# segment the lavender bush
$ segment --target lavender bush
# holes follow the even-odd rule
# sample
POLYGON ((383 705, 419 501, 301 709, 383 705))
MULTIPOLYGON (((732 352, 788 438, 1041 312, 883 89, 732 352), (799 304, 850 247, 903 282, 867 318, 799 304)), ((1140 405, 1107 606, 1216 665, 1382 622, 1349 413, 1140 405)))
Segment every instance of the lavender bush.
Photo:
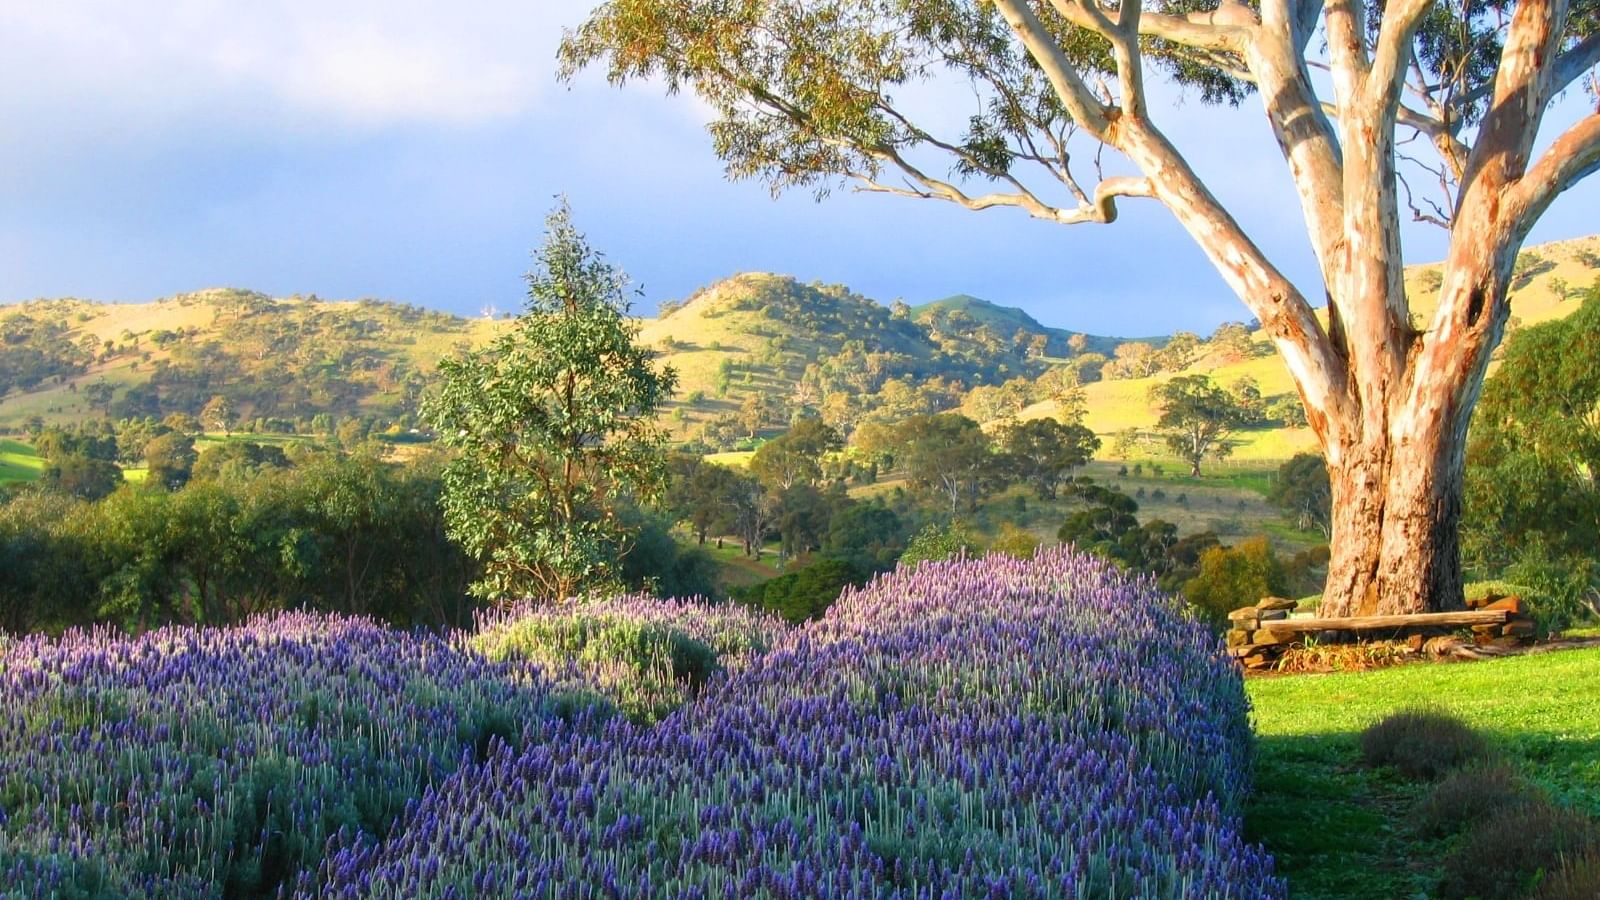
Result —
POLYGON ((111 896, 162 897, 270 895, 318 862, 330 834, 381 836, 421 789, 487 752, 496 738, 517 743, 561 728, 542 683, 508 667, 462 652, 444 639, 393 631, 366 620, 283 614, 231 629, 166 628, 131 640, 106 631, 69 633, 60 639, 26 638, 5 648, 0 664, 0 894, 36 897, 111 896))
POLYGON ((483 615, 467 646, 492 660, 517 660, 535 665, 557 690, 600 694, 638 723, 655 722, 694 696, 715 672, 739 670, 778 641, 788 628, 782 620, 739 604, 716 604, 701 599, 663 600, 640 594, 617 598, 556 604, 525 604, 483 615))
POLYGON ((1248 713, 1239 677, 1206 631, 1145 581, 1131 581, 1099 561, 1058 548, 1029 561, 1001 558, 920 565, 847 593, 824 619, 781 638, 776 647, 649 729, 616 717, 597 729, 554 729, 547 741, 497 748, 485 765, 461 769, 412 806, 387 842, 353 832, 299 886, 305 894, 341 897, 747 897, 1271 897, 1284 893, 1265 855, 1240 838, 1238 804, 1248 783, 1248 713))

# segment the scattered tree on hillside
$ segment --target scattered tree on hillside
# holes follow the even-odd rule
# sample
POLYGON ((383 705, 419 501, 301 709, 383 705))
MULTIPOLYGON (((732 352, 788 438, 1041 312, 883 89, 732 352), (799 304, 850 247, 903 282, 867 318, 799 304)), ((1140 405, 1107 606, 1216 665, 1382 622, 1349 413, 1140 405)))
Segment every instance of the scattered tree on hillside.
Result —
POLYGON ((1243 423, 1243 413, 1234 397, 1202 375, 1178 376, 1151 389, 1151 398, 1160 411, 1158 426, 1170 450, 1190 465, 1190 475, 1198 478, 1202 461, 1208 457, 1226 456, 1232 449, 1227 437, 1243 423))
POLYGON ((1053 418, 1066 425, 1080 424, 1087 411, 1087 395, 1079 379, 1077 369, 1065 366, 1054 366, 1041 375, 1035 385, 1042 399, 1053 401, 1056 405, 1053 418))
POLYGON ((1218 326, 1209 339, 1212 350, 1216 353, 1220 362, 1233 363, 1249 359, 1255 355, 1255 345, 1249 327, 1242 323, 1230 322, 1218 326))
POLYGON ((1237 378, 1230 386, 1229 391, 1238 407, 1241 427, 1260 425, 1267 420, 1266 403, 1256 379, 1248 375, 1237 378))
POLYGON ((1040 418, 1005 426, 998 432, 998 444, 1006 455, 1006 461, 1019 480, 1033 487, 1039 500, 1052 500, 1056 498, 1058 486, 1065 480, 1070 480, 1072 470, 1085 465, 1099 448, 1100 442, 1093 432, 1079 424, 1063 425, 1054 419, 1040 418))
POLYGON ((750 473, 776 491, 785 492, 798 484, 813 485, 822 477, 821 461, 824 454, 838 449, 843 445, 837 432, 818 418, 806 417, 796 421, 789 431, 759 447, 749 461, 750 473))
POLYGON ((899 433, 902 461, 912 485, 940 494, 948 500, 950 513, 955 514, 964 500, 973 505, 994 482, 996 462, 989 439, 976 422, 958 414, 944 413, 931 416, 914 417, 902 424, 899 433))
POLYGON ((617 578, 616 564, 629 538, 617 511, 627 500, 654 501, 665 485, 664 437, 653 417, 676 385, 673 370, 656 368, 652 352, 637 343, 639 326, 629 318, 625 276, 585 243, 564 204, 548 217, 546 242, 535 254, 537 268, 529 277, 528 302, 512 328, 483 348, 440 361, 441 387, 424 405, 423 416, 457 454, 445 469, 443 507, 450 536, 484 564, 484 576, 472 586, 476 595, 495 600, 533 594, 554 600, 617 578))
POLYGON ((84 397, 91 409, 98 409, 105 415, 109 415, 111 405, 115 395, 115 388, 102 378, 91 383, 83 389, 84 397))
POLYGON ((566 74, 601 62, 614 82, 658 78, 672 91, 693 90, 720 116, 710 129, 731 176, 763 178, 771 188, 828 188, 847 178, 869 191, 943 200, 976 210, 1007 206, 1058 224, 1113 222, 1121 200, 1150 199, 1169 210, 1248 308, 1289 366, 1333 474, 1334 538, 1324 615, 1440 609, 1462 605, 1457 529, 1467 425, 1490 357, 1509 316, 1507 288, 1523 237, 1558 195, 1600 167, 1600 111, 1589 109, 1541 134, 1549 106, 1600 61, 1600 7, 1557 0, 1525 0, 1498 6, 1446 6, 1423 0, 1376 5, 1229 2, 1178 7, 1085 0, 933 0, 921 3, 784 0, 735 6, 709 0, 611 0, 566 37, 560 50, 566 74), (1175 80, 1213 103, 1237 103, 1257 93, 1285 158, 1319 267, 1331 314, 1323 325, 1308 298, 1246 233, 1159 124, 1161 105, 1148 102, 1151 77, 1175 80), (1430 323, 1415 328, 1405 287, 1400 222, 1407 216, 1447 228, 1450 242, 1430 323), (931 82, 972 99, 965 133, 950 133, 901 105, 904 84, 931 82), (1099 143, 1126 163, 1095 183, 1081 183, 1077 143, 1099 143), (1399 189, 1407 166, 1438 186, 1437 197, 1399 189), (1044 188, 1065 188, 1065 205, 1044 188))
POLYGON ((1117 345, 1113 353, 1114 359, 1103 367, 1103 376, 1108 379, 1133 379, 1146 377, 1162 370, 1162 359, 1155 347, 1147 342, 1139 341, 1128 341, 1117 345))

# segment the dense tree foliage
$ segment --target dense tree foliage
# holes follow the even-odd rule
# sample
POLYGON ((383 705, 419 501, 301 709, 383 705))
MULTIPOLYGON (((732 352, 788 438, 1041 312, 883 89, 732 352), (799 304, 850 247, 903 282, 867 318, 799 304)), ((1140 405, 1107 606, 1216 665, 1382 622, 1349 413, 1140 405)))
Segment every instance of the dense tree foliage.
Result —
POLYGON ((1091 430, 1079 424, 1064 425, 1054 419, 1040 418, 1005 426, 999 433, 999 444, 1006 457, 1007 462, 1018 479, 1030 485, 1040 500, 1054 500, 1060 483, 1070 480, 1072 471, 1086 464, 1100 447, 1100 440, 1091 430))
POLYGON ((1520 581, 1541 581, 1546 592, 1561 595, 1568 619, 1583 607, 1586 595, 1600 578, 1594 559, 1600 540, 1600 365, 1593 348, 1600 344, 1600 290, 1591 290, 1581 308, 1569 317, 1521 329, 1508 342, 1500 369, 1487 382, 1469 445, 1464 536, 1465 559, 1484 577, 1509 572, 1520 581))
POLYGON ((653 502, 663 492, 665 473, 664 437, 653 416, 675 386, 675 373, 655 366, 652 351, 637 344, 638 324, 629 318, 625 276, 586 244, 563 206, 549 217, 546 243, 536 252, 537 270, 529 275, 528 305, 511 329, 485 347, 440 362, 441 389, 424 404, 424 417, 456 455, 445 470, 444 510, 451 536, 484 565, 484 577, 474 584, 474 592, 491 600, 526 596, 560 599, 616 579, 615 562, 624 552, 630 533, 616 513, 623 502, 653 502))
POLYGON ((94 504, 45 490, 23 492, 0 507, 0 626, 11 631, 50 629, 93 622, 109 622, 136 629, 172 622, 227 623, 269 609, 312 609, 376 615, 401 624, 464 622, 471 605, 464 594, 473 566, 446 538, 438 505, 439 479, 435 468, 422 462, 399 467, 368 456, 321 455, 298 467, 265 467, 251 477, 193 480, 174 491, 129 484, 94 504))
POLYGON ((1319 453, 1298 453, 1279 467, 1268 494, 1268 500, 1295 517, 1297 525, 1302 530, 1318 529, 1326 536, 1330 530, 1331 502, 1331 485, 1325 462, 1319 453))

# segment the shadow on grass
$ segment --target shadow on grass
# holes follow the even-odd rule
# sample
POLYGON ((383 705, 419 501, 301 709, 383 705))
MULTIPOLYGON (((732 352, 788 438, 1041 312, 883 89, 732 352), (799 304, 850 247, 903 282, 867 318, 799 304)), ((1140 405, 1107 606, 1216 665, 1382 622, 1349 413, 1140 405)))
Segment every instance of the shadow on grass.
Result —
MULTIPOLYGON (((1416 831, 1413 811, 1432 783, 1408 781, 1392 771, 1366 769, 1361 763, 1355 732, 1262 736, 1257 739, 1255 789, 1246 809, 1247 838, 1264 845, 1275 857, 1278 873, 1288 878, 1293 898, 1406 898, 1434 896, 1452 840, 1423 838, 1416 831)), ((1592 815, 1600 814, 1600 798, 1592 788, 1600 779, 1600 739, 1566 739, 1550 733, 1497 734, 1488 732, 1498 751, 1559 801, 1592 815)))

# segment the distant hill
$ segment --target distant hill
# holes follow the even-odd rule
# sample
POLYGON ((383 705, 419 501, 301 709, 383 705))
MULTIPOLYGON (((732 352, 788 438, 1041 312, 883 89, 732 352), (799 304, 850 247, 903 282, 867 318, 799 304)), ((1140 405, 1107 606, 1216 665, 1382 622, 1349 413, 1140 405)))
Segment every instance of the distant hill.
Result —
MULTIPOLYGON (((413 413, 441 355, 488 340, 505 320, 470 319, 385 300, 329 301, 314 296, 278 298, 242 289, 209 289, 140 304, 109 304, 77 299, 44 300, 0 306, 0 430, 16 430, 33 416, 61 422, 108 414, 115 418, 197 412, 214 395, 226 396, 241 419, 273 419, 272 428, 320 415, 364 415, 392 421, 413 413)), ((669 422, 679 438, 696 434, 706 422, 735 414, 756 395, 768 403, 771 428, 787 422, 785 405, 840 394, 857 403, 890 383, 939 385, 948 392, 1035 374, 1045 365, 1027 341, 1035 335, 1058 337, 1071 333, 1045 328, 1021 311, 982 304, 987 323, 943 316, 935 323, 917 320, 906 307, 892 309, 839 285, 808 284, 784 275, 745 273, 718 282, 642 321, 642 335, 681 376, 669 422)))
MULTIPOLYGON (((1023 309, 1013 307, 1001 306, 986 300, 966 294, 959 294, 912 307, 911 316, 917 322, 927 324, 949 319, 952 315, 961 316, 1004 335, 1028 334, 1045 336, 1048 341, 1047 355, 1062 357, 1070 354, 1069 341, 1077 332, 1043 325, 1023 309)), ((1085 334, 1085 351, 1111 355, 1118 345, 1127 339, 1085 334)), ((1140 338, 1146 341, 1158 344, 1165 338, 1140 338)))
MULTIPOLYGON (((0 305, 0 433, 16 431, 34 415, 50 421, 197 412, 214 394, 226 396, 241 419, 271 419, 269 430, 323 414, 397 421, 415 412, 418 397, 430 385, 438 359, 460 348, 480 345, 505 325, 504 319, 469 319, 405 304, 375 300, 329 301, 314 296, 278 298, 247 290, 211 289, 140 304, 107 304, 73 298, 0 305)), ((1026 312, 962 294, 916 307, 886 306, 839 285, 812 283, 770 273, 745 273, 714 283, 641 323, 643 336, 680 375, 680 389, 668 411, 668 425, 678 439, 730 433, 779 428, 802 406, 842 418, 886 420, 961 404, 973 387, 1031 380, 1071 355, 1074 332, 1042 324, 1026 312)), ((1511 297, 1516 326, 1554 318, 1577 306, 1573 297, 1600 277, 1599 236, 1526 248, 1520 259, 1511 297)), ((1102 433, 1154 426, 1146 395, 1151 385, 1177 373, 1088 384, 1088 425, 1102 433)), ((1182 371, 1209 374, 1225 384, 1249 375, 1268 398, 1292 394, 1293 387, 1275 355, 1230 359, 1207 350, 1182 371)), ((1249 434, 1239 455, 1276 459, 1312 444, 1305 429, 1279 429, 1249 434)), ((1419 297, 1432 297, 1440 267, 1433 264, 1408 268, 1407 281, 1419 297)), ((1114 356, 1123 339, 1085 334, 1083 353, 1114 356)), ((1024 416, 1051 415, 1055 406, 1049 400, 1026 407, 1024 416)), ((1166 338, 1142 338, 1142 343, 1160 347, 1166 338)))
POLYGON ((417 396, 430 380, 437 360, 456 347, 480 343, 495 325, 403 304, 372 300, 328 301, 312 297, 274 298, 248 290, 210 289, 142 304, 109 304, 73 299, 40 301, 0 306, 0 428, 15 429, 33 415, 54 422, 110 413, 115 418, 197 411, 214 395, 227 396, 240 418, 305 419, 318 414, 365 415, 394 419, 414 409, 417 396))

